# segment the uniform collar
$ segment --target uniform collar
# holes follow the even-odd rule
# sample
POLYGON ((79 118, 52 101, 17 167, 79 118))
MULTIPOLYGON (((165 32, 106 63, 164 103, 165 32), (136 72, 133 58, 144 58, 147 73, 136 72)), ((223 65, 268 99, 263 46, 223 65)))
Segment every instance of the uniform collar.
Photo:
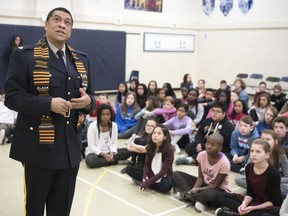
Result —
MULTIPOLYGON (((57 48, 47 39, 48 44, 50 48, 57 58, 58 58, 57 52, 58 50, 58 48, 57 48)), ((66 51, 65 53, 66 49, 66 43, 62 49, 64 57, 65 60, 66 58, 66 51)))

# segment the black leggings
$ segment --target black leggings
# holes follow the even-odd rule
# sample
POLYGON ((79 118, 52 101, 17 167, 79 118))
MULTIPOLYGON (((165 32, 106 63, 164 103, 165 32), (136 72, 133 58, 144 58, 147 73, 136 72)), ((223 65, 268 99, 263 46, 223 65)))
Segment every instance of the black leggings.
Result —
MULTIPOLYGON (((193 187, 197 180, 197 177, 193 176, 181 171, 174 171, 171 177, 173 187, 175 192, 179 191, 186 192, 190 191, 193 187)), ((198 201, 206 205, 213 206, 217 207, 220 206, 220 202, 217 199, 217 194, 225 190, 218 188, 214 188, 210 189, 204 190, 194 194, 191 194, 191 198, 190 199, 198 201)), ((207 185, 201 185, 203 186, 201 187, 205 186, 207 185)))
MULTIPOLYGON (((243 200, 236 194, 226 193, 227 192, 222 192, 218 194, 217 198, 221 204, 222 206, 227 207, 233 211, 236 212, 238 212, 238 208, 242 203, 243 200)), ((252 216, 271 216, 276 215, 274 216, 279 216, 279 214, 280 208, 276 207, 275 208, 268 210, 263 210, 253 211, 245 215, 252 216)))
POLYGON ((91 168, 97 168, 112 165, 117 165, 119 160, 124 160, 128 159, 131 155, 131 153, 125 148, 121 148, 117 150, 117 154, 115 155, 114 156, 114 161, 110 162, 107 162, 106 159, 101 156, 94 153, 91 153, 86 156, 85 161, 88 167, 91 168))
MULTIPOLYGON (((161 181, 157 183, 152 184, 150 187, 152 189, 159 192, 164 193, 168 193, 172 188, 172 183, 170 177, 162 177, 161 181)), ((143 172, 143 168, 136 165, 137 166, 133 166, 131 165, 127 167, 126 172, 131 178, 142 182, 143 172)))
POLYGON ((189 156, 196 160, 198 153, 196 150, 197 144, 194 142, 187 144, 184 149, 185 149, 185 151, 187 154, 189 156))

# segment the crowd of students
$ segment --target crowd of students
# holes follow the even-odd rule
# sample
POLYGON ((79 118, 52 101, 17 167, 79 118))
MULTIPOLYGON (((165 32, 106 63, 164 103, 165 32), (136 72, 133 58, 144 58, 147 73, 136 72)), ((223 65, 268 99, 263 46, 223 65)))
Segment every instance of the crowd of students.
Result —
POLYGON ((208 206, 220 207, 214 214, 219 215, 276 215, 288 213, 287 206, 282 205, 282 199, 286 197, 288 192, 288 133, 287 103, 286 96, 281 90, 281 85, 275 85, 271 94, 267 91, 265 82, 260 82, 258 90, 249 107, 249 96, 245 89, 245 82, 241 79, 236 79, 231 87, 222 79, 219 89, 215 90, 205 87, 205 80, 200 79, 196 89, 189 74, 185 74, 181 86, 181 97, 177 98, 170 83, 164 83, 162 88, 158 88, 157 82, 152 80, 147 85, 136 80, 132 80, 128 85, 124 82, 119 84, 114 103, 110 103, 107 94, 101 94, 96 102, 96 108, 87 117, 92 123, 88 126, 87 139, 87 144, 83 146, 83 156, 88 167, 94 168, 116 164, 120 161, 129 159, 129 164, 120 172, 129 174, 135 184, 139 185, 142 191, 150 188, 163 193, 167 193, 173 188, 177 198, 193 204, 196 211, 201 212, 208 206), (247 190, 246 195, 231 193, 228 187, 228 176, 231 171, 238 173, 235 179, 235 183, 247 190), (176 165, 185 165, 194 164, 198 165, 198 177, 179 171, 173 172, 172 165, 174 161, 176 165), (125 139, 127 148, 118 149, 118 139, 125 139), (177 155, 184 151, 186 155, 177 155))
POLYGON ((17 119, 17 114, 18 113, 10 109, 4 104, 5 100, 5 94, 6 93, 2 92, 0 94, 0 145, 4 144, 8 144, 12 142, 13 138, 13 134, 15 129, 15 123, 17 119))

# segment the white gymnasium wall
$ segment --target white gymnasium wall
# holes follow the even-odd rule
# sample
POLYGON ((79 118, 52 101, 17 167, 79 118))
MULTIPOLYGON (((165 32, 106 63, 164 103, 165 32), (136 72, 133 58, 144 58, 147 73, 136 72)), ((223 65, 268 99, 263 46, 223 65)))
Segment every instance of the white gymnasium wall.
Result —
POLYGON ((74 28, 80 28, 127 31, 126 79, 128 78, 131 70, 139 70, 141 82, 147 83, 152 79, 156 79, 161 86, 164 82, 170 82, 173 87, 178 87, 184 73, 191 73, 194 82, 201 78, 205 79, 209 87, 217 88, 220 80, 225 78, 230 84, 234 80, 236 73, 253 73, 258 72, 267 75, 284 76, 287 70, 288 44, 288 14, 285 10, 288 6, 288 0, 254 0, 253 8, 244 16, 238 7, 238 0, 234 0, 234 7, 226 17, 220 12, 219 5, 220 0, 216 0, 214 12, 209 17, 204 14, 201 7, 202 0, 163 0, 163 13, 124 10, 124 0, 20 0, 0 0, 0 23, 42 26, 48 11, 57 6, 64 6, 71 10, 75 20, 74 28), (143 52, 143 32, 195 34, 195 53, 156 52, 143 52), (175 30, 171 27, 176 24, 175 30), (116 20, 119 24, 115 24, 116 20))
POLYGON ((288 35, 288 14, 285 9, 288 7, 288 1, 282 0, 254 0, 254 4, 251 10, 244 16, 238 7, 238 0, 234 0, 234 7, 228 15, 224 17, 219 8, 219 0, 216 0, 216 7, 213 13, 208 17, 203 13, 199 14, 198 19, 200 23, 198 43, 197 79, 202 78, 206 79, 208 86, 217 87, 220 80, 225 79, 230 83, 232 83, 237 73, 263 73, 265 78, 268 76, 282 76, 287 75, 288 69, 288 43, 287 39, 288 35))

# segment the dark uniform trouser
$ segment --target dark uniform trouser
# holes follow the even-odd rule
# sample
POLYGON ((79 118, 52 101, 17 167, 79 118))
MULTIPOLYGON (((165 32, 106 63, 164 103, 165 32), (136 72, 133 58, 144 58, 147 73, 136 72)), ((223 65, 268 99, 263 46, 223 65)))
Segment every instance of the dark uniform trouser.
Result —
POLYGON ((46 210, 47 216, 68 216, 70 212, 71 207, 74 194, 77 174, 79 169, 79 165, 73 168, 67 169, 50 169, 33 166, 25 164, 24 169, 25 173, 24 174, 24 192, 25 192, 24 196, 25 216, 43 216, 44 212, 45 204, 46 206, 46 210))

